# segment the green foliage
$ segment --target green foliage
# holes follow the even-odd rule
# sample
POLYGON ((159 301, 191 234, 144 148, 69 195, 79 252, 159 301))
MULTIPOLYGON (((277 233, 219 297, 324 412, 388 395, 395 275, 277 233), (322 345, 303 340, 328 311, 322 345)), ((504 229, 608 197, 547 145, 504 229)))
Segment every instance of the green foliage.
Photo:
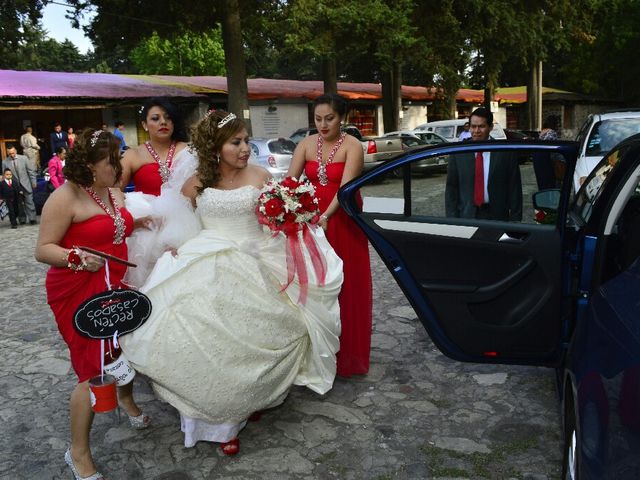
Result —
POLYGON ((0 68, 5 69, 15 69, 20 57, 21 49, 29 39, 29 33, 24 30, 29 30, 30 26, 37 25, 40 18, 43 2, 39 0, 0 0, 0 68))
POLYGON ((225 75, 224 53, 220 28, 218 27, 207 32, 197 33, 185 31, 178 35, 168 38, 161 38, 155 30, 152 35, 138 44, 131 52, 130 58, 137 72, 144 74, 164 74, 194 76, 199 75, 225 75))
POLYGON ((637 80, 640 76, 640 66, 636 60, 640 46, 640 2, 633 0, 593 0, 590 4, 592 9, 591 20, 583 29, 574 31, 576 46, 564 55, 557 68, 568 89, 607 98, 625 99, 630 103, 637 103, 640 99, 640 85, 637 80))

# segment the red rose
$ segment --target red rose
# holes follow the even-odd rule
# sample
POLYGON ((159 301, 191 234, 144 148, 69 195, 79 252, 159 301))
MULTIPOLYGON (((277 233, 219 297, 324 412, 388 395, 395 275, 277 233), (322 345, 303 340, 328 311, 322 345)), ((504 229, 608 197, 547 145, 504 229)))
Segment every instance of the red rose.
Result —
POLYGON ((317 210, 317 205, 314 200, 314 198, 310 193, 306 192, 304 192, 298 199, 304 210, 310 212, 317 210))
POLYGON ((297 217, 293 212, 289 212, 284 215, 284 223, 295 223, 297 217))
POLYGON ((297 181, 292 177, 286 177, 286 178, 282 180, 281 185, 286 188, 293 189, 295 189, 300 185, 298 181, 297 181))
POLYGON ((536 210, 535 213, 535 221, 539 223, 540 223, 544 222, 546 215, 546 214, 544 211, 540 210, 536 210))
POLYGON ((277 198, 273 198, 264 203, 265 211, 266 215, 272 217, 278 216, 284 212, 284 203, 281 199, 277 198))

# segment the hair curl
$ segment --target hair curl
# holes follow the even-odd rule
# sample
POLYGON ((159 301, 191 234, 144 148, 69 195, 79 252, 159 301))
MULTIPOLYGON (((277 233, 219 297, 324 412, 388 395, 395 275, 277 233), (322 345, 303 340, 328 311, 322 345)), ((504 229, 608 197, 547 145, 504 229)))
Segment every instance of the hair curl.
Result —
POLYGON ((155 106, 159 107, 166 111, 173 124, 172 140, 186 142, 188 141, 187 128, 186 130, 184 119, 180 111, 176 105, 170 101, 169 97, 154 97, 147 100, 140 111, 141 121, 146 123, 149 110, 155 106))
POLYGON ((193 147, 197 153, 199 166, 198 173, 203 186, 197 188, 199 194, 207 187, 216 185, 221 177, 218 157, 219 158, 223 145, 239 131, 246 127, 245 122, 237 117, 225 124, 222 128, 218 128, 218 123, 229 114, 222 110, 215 110, 207 113, 204 118, 197 123, 191 130, 191 142, 193 147))
POLYGON ((73 149, 69 151, 63 170, 64 177, 69 181, 73 182, 79 185, 89 187, 94 183, 93 174, 89 166, 94 165, 106 158, 109 158, 109 164, 114 168, 116 175, 116 183, 119 181, 122 174, 122 167, 120 161, 120 140, 108 131, 98 130, 91 128, 87 128, 78 135, 73 149), (97 135, 93 146, 94 135, 97 135))

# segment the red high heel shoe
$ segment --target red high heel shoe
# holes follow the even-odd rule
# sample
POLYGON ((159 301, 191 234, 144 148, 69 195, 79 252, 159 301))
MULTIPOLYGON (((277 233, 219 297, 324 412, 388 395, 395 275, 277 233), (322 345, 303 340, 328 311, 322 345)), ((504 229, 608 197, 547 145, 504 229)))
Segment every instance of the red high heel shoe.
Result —
POLYGON ((220 443, 220 448, 224 454, 230 456, 238 454, 240 448, 239 443, 239 438, 234 438, 228 442, 224 442, 220 443))

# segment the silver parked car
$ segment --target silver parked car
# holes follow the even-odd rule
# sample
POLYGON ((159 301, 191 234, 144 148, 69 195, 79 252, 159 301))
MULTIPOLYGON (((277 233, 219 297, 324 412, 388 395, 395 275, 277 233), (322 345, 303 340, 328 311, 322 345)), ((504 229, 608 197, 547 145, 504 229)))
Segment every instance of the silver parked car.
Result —
POLYGON ((261 166, 269 171, 274 178, 278 180, 284 178, 289 167, 296 144, 290 138, 253 138, 249 140, 252 151, 251 157, 249 163, 255 164, 261 166))

